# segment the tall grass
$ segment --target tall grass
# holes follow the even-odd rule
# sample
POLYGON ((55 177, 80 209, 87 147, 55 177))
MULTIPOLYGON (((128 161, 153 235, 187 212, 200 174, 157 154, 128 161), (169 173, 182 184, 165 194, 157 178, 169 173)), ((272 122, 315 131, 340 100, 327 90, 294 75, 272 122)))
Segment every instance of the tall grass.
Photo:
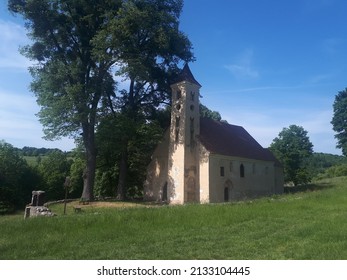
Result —
MULTIPOLYGON (((59 215, 53 218, 36 218, 24 220, 22 216, 10 216, 0 217, 0 259, 347 259, 347 184, 347 179, 343 177, 313 185, 309 191, 302 191, 292 194, 235 203, 200 205, 122 208, 95 208, 87 209, 79 214, 73 213, 71 205, 67 216, 59 215)), ((55 206, 54 211, 61 213, 63 205, 55 206)))

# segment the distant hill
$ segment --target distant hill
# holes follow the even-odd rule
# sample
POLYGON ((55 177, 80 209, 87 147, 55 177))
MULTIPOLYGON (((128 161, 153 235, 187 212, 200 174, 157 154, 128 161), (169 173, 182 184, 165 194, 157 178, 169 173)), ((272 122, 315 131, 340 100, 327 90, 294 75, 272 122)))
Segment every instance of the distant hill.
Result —
POLYGON ((53 152, 63 152, 62 150, 55 148, 38 148, 34 147, 24 146, 22 149, 18 148, 16 148, 20 155, 25 156, 34 156, 32 157, 40 156, 44 156, 53 152))
POLYGON ((314 177, 318 175, 319 174, 326 172, 325 171, 333 166, 337 166, 347 164, 347 157, 343 156, 324 153, 314 153, 310 159, 308 159, 308 163, 309 169, 312 173, 314 177))

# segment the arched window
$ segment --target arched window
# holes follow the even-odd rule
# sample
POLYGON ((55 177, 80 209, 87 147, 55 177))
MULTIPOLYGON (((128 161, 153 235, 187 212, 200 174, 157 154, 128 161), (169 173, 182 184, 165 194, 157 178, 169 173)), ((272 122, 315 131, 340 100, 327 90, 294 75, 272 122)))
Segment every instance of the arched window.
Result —
POLYGON ((245 169, 243 164, 241 164, 240 167, 240 177, 243 178, 245 177, 245 169))

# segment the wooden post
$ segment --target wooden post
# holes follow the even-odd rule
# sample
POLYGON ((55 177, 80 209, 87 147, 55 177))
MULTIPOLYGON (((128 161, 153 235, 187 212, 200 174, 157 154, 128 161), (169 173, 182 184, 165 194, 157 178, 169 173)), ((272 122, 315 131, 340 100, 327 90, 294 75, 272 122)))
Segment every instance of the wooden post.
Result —
POLYGON ((64 183, 65 192, 64 207, 64 215, 66 215, 66 208, 67 200, 68 190, 71 183, 70 181, 70 177, 68 176, 67 176, 64 183))

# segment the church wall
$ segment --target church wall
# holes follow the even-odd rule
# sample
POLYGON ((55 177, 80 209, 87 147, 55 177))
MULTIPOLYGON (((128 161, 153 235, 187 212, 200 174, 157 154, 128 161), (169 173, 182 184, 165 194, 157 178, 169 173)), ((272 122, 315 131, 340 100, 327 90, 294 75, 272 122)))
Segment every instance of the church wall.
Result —
POLYGON ((208 203, 210 202, 209 181, 210 174, 209 173, 209 153, 205 148, 203 145, 199 144, 199 167, 200 187, 200 203, 208 203))
POLYGON ((210 189, 209 194, 210 202, 216 202, 233 201, 242 199, 268 195, 276 193, 276 189, 275 184, 276 180, 274 163, 272 162, 263 161, 234 157, 223 156, 214 154, 211 154, 209 161, 209 169, 210 175, 209 179, 210 189))
POLYGON ((158 201, 167 200, 167 199, 164 189, 167 185, 168 163, 168 158, 169 136, 169 131, 167 131, 162 142, 158 144, 158 145, 152 156, 152 159, 147 169, 147 175, 146 180, 144 184, 144 200, 149 201, 158 201))
POLYGON ((284 175, 283 168, 279 166, 275 166, 275 194, 283 194, 284 190, 284 175))

